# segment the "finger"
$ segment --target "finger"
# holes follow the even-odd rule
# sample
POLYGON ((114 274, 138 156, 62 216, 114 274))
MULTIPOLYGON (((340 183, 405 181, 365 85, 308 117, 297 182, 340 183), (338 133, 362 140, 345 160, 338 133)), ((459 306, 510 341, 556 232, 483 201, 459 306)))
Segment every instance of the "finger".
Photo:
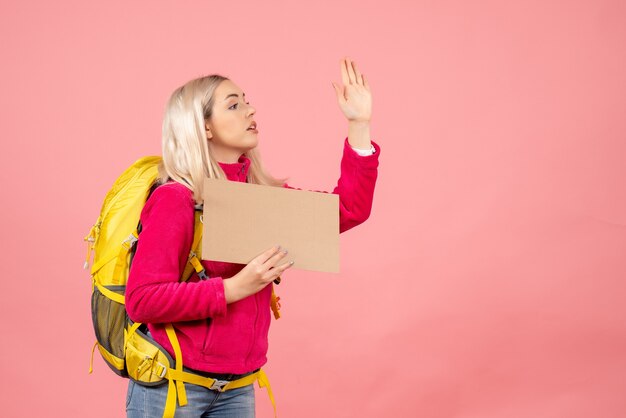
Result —
POLYGON ((294 261, 289 261, 284 263, 277 266, 275 266, 268 270, 269 273, 273 274, 277 274, 279 275, 287 269, 293 266, 294 265, 294 261))
POLYGON ((352 66, 352 62, 351 61, 347 61, 347 66, 349 79, 351 84, 356 84, 356 78, 355 74, 354 69, 352 66))
POLYGON ((262 264, 266 263, 274 254, 280 250, 280 245, 277 245, 270 248, 262 253, 258 256, 257 255, 256 261, 260 262, 262 264))
POLYGON ((356 83, 363 86, 364 85, 362 77, 362 75, 357 68, 356 63, 354 62, 352 62, 352 66, 355 74, 356 83))
POLYGON ((271 257, 264 263, 263 262, 263 267, 269 269, 275 265, 279 260, 286 256, 287 252, 287 250, 282 249, 276 253, 271 257))
POLYGON ((291 268, 294 264, 295 263, 292 259, 292 261, 286 262, 274 268, 273 270, 278 270, 278 276, 280 276, 286 269, 291 268))
POLYGON ((370 90, 370 86, 364 75, 362 75, 362 79, 363 79, 364 86, 368 91, 370 90))
POLYGON ((342 81, 344 86, 349 85, 350 82, 349 79, 346 61, 345 57, 344 59, 341 60, 341 67, 342 81))
POLYGON ((268 270, 263 277, 264 281, 269 282, 274 280, 280 277, 286 269, 292 266, 294 262, 292 261, 283 264, 279 266, 271 268, 272 269, 268 270))

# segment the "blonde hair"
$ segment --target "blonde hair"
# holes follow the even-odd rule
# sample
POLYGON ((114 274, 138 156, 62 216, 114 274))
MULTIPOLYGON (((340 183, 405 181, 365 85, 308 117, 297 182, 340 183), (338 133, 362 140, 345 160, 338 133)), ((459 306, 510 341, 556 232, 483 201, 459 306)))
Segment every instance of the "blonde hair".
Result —
MULTIPOLYGON (((213 74, 191 80, 174 91, 167 102, 162 127, 162 160, 159 165, 157 182, 162 184, 171 179, 184 185, 192 191, 194 200, 197 205, 203 203, 202 193, 205 178, 222 179, 228 179, 221 167, 211 154, 207 142, 207 138, 205 130, 205 122, 211 118, 212 110, 215 100, 214 93, 219 84, 227 78, 217 74, 213 74)), ((251 162, 248 174, 248 183, 282 187, 289 178, 275 178, 268 173, 262 163, 257 146, 244 154, 251 162)))

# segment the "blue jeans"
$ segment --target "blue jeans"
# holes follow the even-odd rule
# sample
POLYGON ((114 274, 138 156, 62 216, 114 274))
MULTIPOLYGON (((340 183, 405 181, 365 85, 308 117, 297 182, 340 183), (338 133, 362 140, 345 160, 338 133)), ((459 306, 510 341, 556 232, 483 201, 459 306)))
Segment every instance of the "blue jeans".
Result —
MULTIPOLYGON (((175 418, 255 418, 255 393, 253 384, 242 387, 221 392, 210 390, 204 387, 188 383, 184 383, 189 403, 182 407, 176 403, 175 418)), ((126 401, 127 418, 162 418, 168 390, 168 384, 154 387, 143 386, 129 379, 126 401)))

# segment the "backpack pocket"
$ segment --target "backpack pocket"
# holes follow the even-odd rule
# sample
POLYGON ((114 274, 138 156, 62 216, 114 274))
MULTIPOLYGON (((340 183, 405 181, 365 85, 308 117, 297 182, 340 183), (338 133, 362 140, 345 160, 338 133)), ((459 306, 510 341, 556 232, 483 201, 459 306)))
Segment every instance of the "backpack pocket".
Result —
MULTIPOLYGON (((105 350, 104 357, 108 365, 118 374, 122 376, 126 376, 123 366, 124 352, 124 330, 126 322, 126 311, 124 305, 111 299, 102 293, 98 287, 94 287, 92 295, 91 304, 93 325, 100 351, 105 350)), ((125 286, 121 285, 112 285, 105 288, 112 292, 123 296, 125 291, 125 286)))
POLYGON ((146 386, 157 386, 166 382, 165 375, 167 370, 174 362, 170 355, 157 343, 151 338, 147 336, 141 331, 137 330, 128 338, 126 346, 126 367, 129 377, 139 383, 146 386))

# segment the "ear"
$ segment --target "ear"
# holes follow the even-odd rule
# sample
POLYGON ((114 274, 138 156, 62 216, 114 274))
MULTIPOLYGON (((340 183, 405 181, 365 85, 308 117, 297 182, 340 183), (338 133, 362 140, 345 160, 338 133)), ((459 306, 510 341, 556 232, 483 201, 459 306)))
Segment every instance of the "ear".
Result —
POLYGON ((208 123, 205 123, 205 130, 207 137, 207 139, 211 139, 213 135, 212 135, 210 127, 208 123))

